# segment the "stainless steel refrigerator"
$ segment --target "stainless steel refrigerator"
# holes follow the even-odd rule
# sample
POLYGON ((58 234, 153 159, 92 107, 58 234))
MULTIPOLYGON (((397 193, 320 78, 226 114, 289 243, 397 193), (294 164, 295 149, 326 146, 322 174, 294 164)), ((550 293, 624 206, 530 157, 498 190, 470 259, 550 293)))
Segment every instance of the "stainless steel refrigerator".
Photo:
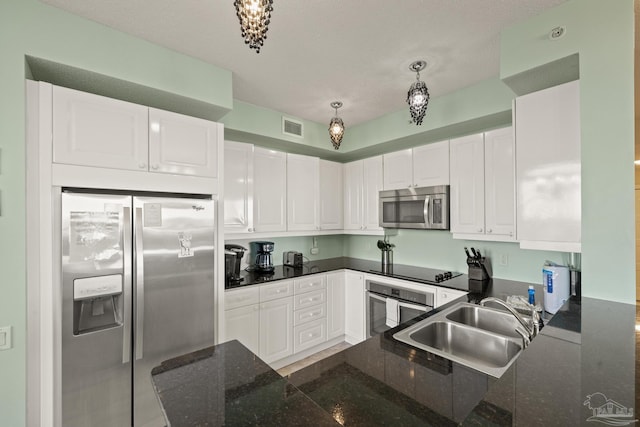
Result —
POLYGON ((76 189, 64 189, 61 197, 62 277, 62 324, 61 384, 62 425, 66 427, 81 426, 164 426, 165 422, 151 383, 150 370, 162 361, 189 352, 212 345, 214 341, 214 202, 209 198, 126 194, 117 192, 88 194, 76 189))

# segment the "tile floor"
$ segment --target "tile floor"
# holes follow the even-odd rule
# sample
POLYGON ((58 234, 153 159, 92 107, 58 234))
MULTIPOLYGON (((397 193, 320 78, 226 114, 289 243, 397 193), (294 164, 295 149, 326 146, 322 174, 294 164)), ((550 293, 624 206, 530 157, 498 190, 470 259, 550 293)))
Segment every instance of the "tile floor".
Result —
POLYGON ((316 362, 339 352, 351 346, 352 345, 346 342, 342 342, 312 355, 299 361, 286 366, 276 371, 284 377, 285 377, 296 371, 306 367, 316 362))

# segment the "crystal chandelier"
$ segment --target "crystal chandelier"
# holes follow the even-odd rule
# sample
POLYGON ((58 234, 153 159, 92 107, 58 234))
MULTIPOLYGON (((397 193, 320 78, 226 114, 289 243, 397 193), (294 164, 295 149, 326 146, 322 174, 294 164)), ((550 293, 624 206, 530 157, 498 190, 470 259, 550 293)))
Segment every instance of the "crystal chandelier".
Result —
POLYGON ((429 100, 429 93, 426 84, 420 80, 420 76, 419 72, 425 68, 427 62, 419 60, 412 63, 409 67, 410 70, 416 72, 416 82, 413 83, 409 89, 407 96, 407 104, 408 102, 412 121, 417 125, 421 125, 426 112, 429 100))
POLYGON ((338 101, 330 103, 331 107, 335 109, 335 116, 331 120, 329 126, 329 133, 334 149, 338 150, 340 146, 344 133, 345 128, 342 119, 338 117, 337 112, 338 108, 342 107, 342 102, 338 101))
POLYGON ((258 53, 263 45, 270 21, 270 16, 273 9, 273 0, 234 0, 234 5, 236 9, 236 13, 241 25, 241 34, 247 44, 258 53))

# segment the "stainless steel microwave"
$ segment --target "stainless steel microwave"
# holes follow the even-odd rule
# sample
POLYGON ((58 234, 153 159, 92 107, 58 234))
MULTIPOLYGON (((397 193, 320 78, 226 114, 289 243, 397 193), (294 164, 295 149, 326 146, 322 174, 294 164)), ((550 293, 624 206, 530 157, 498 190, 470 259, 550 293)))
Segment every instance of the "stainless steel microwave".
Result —
POLYGON ((388 228, 429 229, 449 230, 449 198, 450 190, 448 185, 441 186, 418 187, 396 190, 379 191, 379 222, 381 227, 388 228))

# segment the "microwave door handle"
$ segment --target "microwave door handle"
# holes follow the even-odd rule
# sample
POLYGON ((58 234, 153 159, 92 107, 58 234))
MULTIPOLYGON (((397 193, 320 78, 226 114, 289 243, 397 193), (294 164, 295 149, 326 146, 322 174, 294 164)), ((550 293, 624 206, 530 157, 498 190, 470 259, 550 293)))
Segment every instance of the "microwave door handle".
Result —
POLYGON ((428 194, 425 198, 424 207, 424 211, 423 211, 426 224, 430 227, 428 227, 429 229, 432 224, 431 225, 430 210, 430 197, 428 194))

